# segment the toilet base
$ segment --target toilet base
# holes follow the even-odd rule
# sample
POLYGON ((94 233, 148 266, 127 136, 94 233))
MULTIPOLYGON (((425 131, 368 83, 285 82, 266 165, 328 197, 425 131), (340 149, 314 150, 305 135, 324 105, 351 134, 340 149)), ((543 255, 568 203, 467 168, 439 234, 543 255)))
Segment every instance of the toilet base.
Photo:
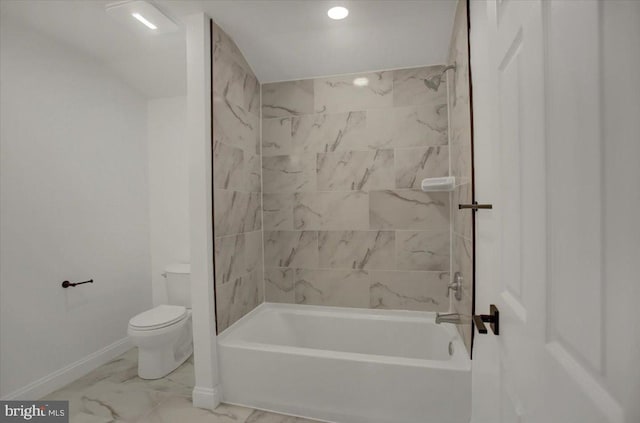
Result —
POLYGON ((193 352, 193 345, 190 341, 188 345, 183 345, 177 352, 172 349, 159 350, 157 349, 139 349, 138 364, 138 376, 142 379, 152 380, 153 379, 159 379, 164 377, 173 371, 187 360, 193 352))
POLYGON ((138 331, 130 327, 128 331, 132 343, 138 347, 138 376, 143 379, 159 379, 169 374, 188 359, 193 352, 193 346, 191 316, 190 311, 188 317, 181 321, 168 327, 145 331, 138 331))

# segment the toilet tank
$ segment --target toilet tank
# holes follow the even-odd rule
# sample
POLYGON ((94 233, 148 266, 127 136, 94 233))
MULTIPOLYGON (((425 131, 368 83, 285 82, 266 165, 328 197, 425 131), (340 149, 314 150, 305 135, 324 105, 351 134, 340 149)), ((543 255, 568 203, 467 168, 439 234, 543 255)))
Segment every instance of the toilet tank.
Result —
POLYGON ((169 305, 179 305, 187 308, 191 308, 190 275, 190 264, 181 263, 168 265, 165 270, 165 274, 167 287, 167 296, 169 305))

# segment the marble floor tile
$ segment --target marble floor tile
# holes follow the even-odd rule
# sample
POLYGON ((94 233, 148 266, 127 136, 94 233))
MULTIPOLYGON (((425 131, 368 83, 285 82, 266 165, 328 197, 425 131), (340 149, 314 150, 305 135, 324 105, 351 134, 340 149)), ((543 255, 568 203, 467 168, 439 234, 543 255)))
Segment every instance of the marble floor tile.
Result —
POLYGON ((298 417, 289 416, 281 415, 259 410, 255 410, 244 423, 312 423, 316 421, 298 417))
POLYGON ((82 412, 77 413, 77 414, 70 416, 70 423, 111 423, 115 421, 112 418, 100 416, 95 415, 82 412))
POLYGON ((142 380, 137 375, 137 349, 133 348, 124 354, 64 387, 42 398, 44 400, 69 400, 70 423, 249 423, 313 423, 312 420, 288 416, 232 405, 222 404, 213 411, 193 407, 191 397, 194 381, 193 356, 165 378, 154 380, 142 380))
POLYGON ((230 405, 222 404, 214 410, 210 410, 194 408, 190 398, 180 397, 171 397, 152 410, 138 421, 140 423, 174 423, 178 422, 193 423, 241 423, 245 421, 253 411, 252 409, 230 405))
POLYGON ((89 415, 117 422, 134 422, 149 412, 164 400, 175 394, 148 389, 142 389, 138 386, 132 386, 105 380, 78 391, 64 388, 45 397, 44 400, 69 400, 69 416, 80 416, 78 420, 82 419, 87 420, 89 415))
POLYGON ((150 390, 139 390, 135 388, 131 389, 122 386, 122 384, 109 383, 104 386, 95 386, 95 393, 90 390, 83 395, 82 399, 85 409, 96 415, 101 415, 115 419, 129 422, 136 421, 143 416, 151 409, 159 404, 164 400, 172 396, 174 394, 150 390))
POLYGON ((163 378, 154 380, 147 380, 139 378, 137 374, 137 366, 127 373, 120 374, 121 378, 115 377, 110 380, 116 383, 120 383, 128 390, 150 390, 190 397, 192 393, 193 387, 195 383, 194 376, 194 367, 192 362, 187 361, 177 369, 163 378))
MULTIPOLYGON (((137 349, 133 348, 128 352, 101 366, 97 369, 71 383, 63 388, 67 392, 72 391, 79 392, 90 387, 103 380, 120 380, 127 377, 132 373, 137 374, 137 349)), ((56 391, 45 398, 52 399, 47 397, 58 393, 61 391, 56 391)))

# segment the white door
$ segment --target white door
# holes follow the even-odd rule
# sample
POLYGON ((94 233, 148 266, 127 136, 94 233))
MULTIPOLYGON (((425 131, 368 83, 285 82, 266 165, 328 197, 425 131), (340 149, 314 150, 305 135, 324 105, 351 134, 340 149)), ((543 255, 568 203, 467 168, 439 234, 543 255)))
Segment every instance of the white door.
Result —
POLYGON ((640 423, 640 320, 637 316, 640 283, 636 266, 640 264, 640 101, 640 2, 618 0, 590 1, 487 0, 470 2, 471 69, 473 82, 476 201, 495 204, 492 211, 479 210, 476 223, 476 313, 487 314, 492 303, 500 309, 500 336, 475 334, 473 369, 473 423, 640 423))

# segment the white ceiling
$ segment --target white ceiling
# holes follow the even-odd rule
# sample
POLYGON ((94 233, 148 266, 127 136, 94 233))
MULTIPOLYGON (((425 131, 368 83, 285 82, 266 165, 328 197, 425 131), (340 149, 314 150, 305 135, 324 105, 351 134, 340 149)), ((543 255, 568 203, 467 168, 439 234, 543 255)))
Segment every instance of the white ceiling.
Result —
POLYGON ((0 0, 1 18, 24 23, 103 62, 132 86, 150 98, 183 95, 186 91, 186 63, 183 18, 191 13, 206 12, 236 41, 261 82, 269 82, 366 71, 399 68, 442 63, 446 61, 456 1, 450 0, 155 0, 156 4, 180 24, 180 31, 172 34, 148 35, 132 31, 105 13, 104 6, 114 0, 0 0), (334 21, 327 18, 326 11, 334 5, 345 5, 351 13, 344 21, 334 21))

